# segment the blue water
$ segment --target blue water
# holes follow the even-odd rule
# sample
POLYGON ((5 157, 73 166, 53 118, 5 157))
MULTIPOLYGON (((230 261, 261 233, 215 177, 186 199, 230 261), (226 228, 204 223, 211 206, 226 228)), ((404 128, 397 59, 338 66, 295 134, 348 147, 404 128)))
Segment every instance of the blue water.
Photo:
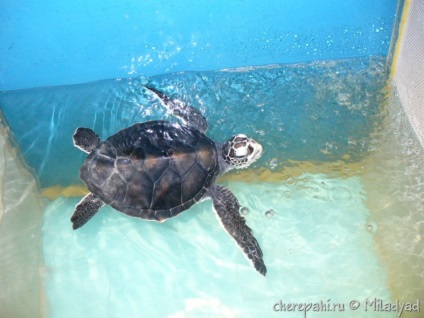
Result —
MULTIPOLYGON (((209 72, 188 72, 149 77, 104 81, 78 85, 5 92, 0 95, 4 113, 27 162, 35 168, 43 190, 59 185, 63 187, 80 185, 77 169, 86 155, 73 147, 71 137, 77 125, 91 127, 103 138, 135 122, 161 118, 175 121, 141 85, 148 82, 200 109, 209 120, 208 136, 220 141, 236 133, 246 133, 264 145, 264 156, 249 169, 221 178, 218 182, 229 187, 248 210, 246 221, 261 245, 268 270, 266 278, 258 274, 220 225, 208 200, 162 224, 128 217, 106 206, 79 230, 73 232, 69 218, 81 196, 63 197, 60 192, 47 201, 42 228, 43 275, 46 297, 46 311, 49 317, 268 317, 278 314, 273 307, 280 302, 343 304, 344 312, 331 313, 340 317, 363 317, 364 309, 355 311, 348 308, 350 301, 364 302, 372 296, 389 303, 393 298, 388 276, 377 253, 374 239, 376 228, 367 204, 365 185, 361 177, 366 160, 375 149, 374 136, 384 124, 381 112, 387 75, 383 56, 344 60, 243 68, 209 72)), ((370 317, 395 317, 395 313, 373 312, 370 317)), ((308 317, 328 317, 329 311, 312 312, 308 317)), ((302 312, 284 312, 284 317, 300 317, 302 312)))
POLYGON ((254 167, 291 165, 290 161, 329 162, 340 160, 348 162, 359 162, 372 147, 369 135, 380 121, 380 104, 384 96, 380 90, 385 84, 385 58, 380 56, 334 61, 328 61, 206 72, 186 72, 150 77, 104 81, 68 86, 11 91, 0 93, 0 105, 29 165, 35 168, 43 188, 55 185, 67 186, 78 183, 78 170, 84 154, 74 147, 71 137, 78 126, 91 127, 104 139, 120 130, 137 122, 161 118, 173 120, 150 94, 146 94, 142 84, 148 82, 164 90, 173 97, 182 99, 203 111, 210 122, 208 134, 212 139, 223 141, 238 133, 250 135, 264 146, 264 154, 254 167))
MULTIPOLYGON (((40 311, 47 317, 272 317, 276 315, 287 317, 396 317, 397 313, 365 311, 365 300, 371 299, 412 301, 420 287, 421 241, 418 213, 422 206, 417 147, 410 146, 410 139, 394 138, 398 128, 395 124, 387 126, 385 88, 387 77, 386 63, 397 0, 268 1, 264 6, 252 0, 232 2, 215 0, 211 1, 83 1, 60 2, 46 0, 19 2, 6 0, 0 2, 0 108, 23 157, 38 179, 45 206, 41 229, 41 265, 34 256, 24 268, 44 281, 39 293, 35 283, 24 287, 43 298, 40 311), (106 206, 78 231, 73 231, 69 219, 85 190, 78 176, 78 169, 86 155, 73 146, 71 137, 77 126, 90 127, 104 138, 134 123, 154 119, 174 120, 142 87, 147 82, 200 109, 209 120, 208 136, 220 142, 237 133, 246 133, 264 146, 264 156, 249 169, 228 174, 217 181, 232 190, 247 210, 246 220, 262 248, 268 271, 266 278, 256 272, 217 220, 210 201, 202 202, 178 217, 161 224, 130 218, 106 206), (319 312, 276 312, 280 304, 323 303, 329 306, 319 312), (348 308, 351 301, 360 301, 359 310, 348 308), (403 169, 404 154, 409 155, 408 169, 403 169), (343 311, 331 310, 332 304, 343 305, 343 311), (406 224, 407 232, 397 224, 406 224)), ((38 237, 31 222, 39 216, 22 203, 28 196, 27 189, 20 199, 18 190, 12 192, 17 201, 12 210, 21 208, 17 223, 8 215, 2 215, 2 239, 22 234, 22 245, 31 238, 34 245, 38 237)), ((6 268, 13 268, 12 253, 6 253, 6 268)), ((19 185, 10 177, 4 185, 10 189, 19 185)), ((24 300, 32 293, 17 293, 24 300)), ((24 303, 19 297, 13 304, 24 303)))

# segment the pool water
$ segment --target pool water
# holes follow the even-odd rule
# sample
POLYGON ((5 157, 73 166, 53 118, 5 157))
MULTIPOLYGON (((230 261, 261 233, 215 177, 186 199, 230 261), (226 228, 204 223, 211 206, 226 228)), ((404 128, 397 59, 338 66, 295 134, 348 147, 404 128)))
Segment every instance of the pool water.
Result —
MULTIPOLYGON (((423 259, 422 222, 419 216, 422 211, 424 170, 420 164, 422 150, 388 85, 385 58, 378 56, 343 60, 232 69, 210 72, 184 72, 159 76, 111 80, 78 85, 5 92, 0 94, 2 109, 26 161, 34 169, 39 180, 45 208, 41 227, 42 253, 41 270, 45 296, 44 310, 48 317, 267 317, 281 314, 285 317, 303 317, 302 310, 281 312, 281 304, 298 303, 321 304, 320 310, 307 312, 307 317, 397 317, 399 313, 365 309, 366 300, 414 302, 423 292, 423 277, 419 266, 423 259), (78 168, 86 155, 73 147, 71 138, 76 126, 92 127, 103 139, 119 130, 136 122, 162 118, 175 121, 143 87, 146 82, 200 109, 209 120, 208 135, 215 140, 224 140, 237 133, 244 133, 263 144, 265 155, 250 168, 222 176, 217 182, 229 187, 248 211, 245 218, 262 248, 268 271, 266 278, 257 273, 221 226, 212 209, 211 201, 204 201, 174 219, 161 223, 148 222, 128 217, 106 206, 81 229, 73 231, 69 220, 74 208, 86 191, 78 177, 78 168), (349 307, 353 300, 361 303, 356 311, 349 307), (25 124, 35 119, 38 123, 30 128, 25 124)), ((15 223, 10 231, 23 226, 15 223)), ((403 312, 402 317, 414 314, 403 312)))
MULTIPOLYGON (((359 178, 330 178, 326 175, 306 173, 293 178, 293 184, 262 182, 258 184, 239 182, 224 182, 249 210, 246 218, 263 250, 268 271, 265 278, 254 270, 228 234, 222 228, 212 210, 211 201, 201 203, 177 218, 161 224, 141 221, 123 216, 109 208, 104 209, 79 231, 70 231, 69 217, 79 199, 58 198, 47 206, 43 227, 43 256, 47 268, 46 289, 52 317, 129 317, 141 314, 147 317, 252 317, 273 315, 273 307, 280 299, 286 302, 316 302, 320 300, 341 303, 357 299, 361 300, 371 295, 389 301, 391 296, 387 284, 387 276, 374 252, 373 233, 367 231, 367 219, 371 216, 364 203, 364 190, 359 178), (264 213, 271 209, 276 213, 270 217, 264 213)), ((353 317, 346 307, 345 317, 353 317)))
POLYGON ((208 136, 217 141, 223 141, 238 133, 245 133, 261 143, 265 149, 263 157, 251 168, 269 167, 277 172, 291 162, 334 162, 341 160, 347 163, 360 161, 373 146, 369 137, 381 120, 380 109, 384 95, 379 91, 386 85, 385 61, 383 57, 365 57, 356 59, 233 69, 211 72, 184 72, 160 76, 110 80, 77 85, 41 88, 2 92, 0 96, 3 111, 29 165, 35 168, 42 188, 73 185, 79 183, 78 170, 85 155, 73 146, 72 136, 78 126, 91 127, 104 139, 120 130, 138 122, 157 119, 175 120, 142 85, 147 83, 163 90, 172 97, 181 99, 203 111, 209 122, 208 136))

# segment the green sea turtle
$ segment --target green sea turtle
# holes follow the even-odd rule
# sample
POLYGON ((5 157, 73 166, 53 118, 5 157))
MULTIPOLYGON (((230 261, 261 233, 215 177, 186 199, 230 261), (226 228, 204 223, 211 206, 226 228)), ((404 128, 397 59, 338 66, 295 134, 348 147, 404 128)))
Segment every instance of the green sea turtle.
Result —
POLYGON ((262 274, 266 275, 266 268, 263 259, 263 254, 260 247, 239 211, 241 207, 237 199, 231 191, 225 187, 215 184, 216 177, 234 168, 245 168, 258 159, 263 152, 260 144, 244 135, 240 134, 223 143, 216 143, 205 135, 208 125, 206 120, 200 111, 179 100, 170 98, 163 93, 154 88, 146 86, 147 91, 152 94, 175 116, 184 123, 178 124, 162 120, 138 123, 120 131, 103 141, 99 137, 95 132, 87 128, 78 128, 73 136, 74 145, 89 154, 80 168, 80 177, 86 184, 90 192, 77 205, 71 219, 74 229, 81 227, 106 203, 115 209, 130 216, 162 222, 179 214, 201 200, 212 199, 214 208, 223 226, 236 241, 256 269, 262 274))

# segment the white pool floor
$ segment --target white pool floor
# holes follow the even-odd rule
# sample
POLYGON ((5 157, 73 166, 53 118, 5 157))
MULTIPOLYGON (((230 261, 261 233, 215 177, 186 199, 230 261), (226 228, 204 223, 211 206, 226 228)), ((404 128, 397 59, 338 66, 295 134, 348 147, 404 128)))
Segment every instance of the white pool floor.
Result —
POLYGON ((204 201, 178 217, 160 224, 128 217, 106 206, 81 229, 73 231, 69 219, 79 198, 67 199, 62 197, 51 202, 46 209, 43 228, 43 256, 45 264, 45 284, 48 302, 47 311, 50 318, 81 317, 274 317, 279 310, 283 317, 303 317, 305 309, 298 307, 293 311, 281 305, 309 303, 319 305, 308 310, 307 317, 329 317, 329 311, 335 311, 334 317, 384 317, 396 317, 396 313, 379 312, 369 305, 365 313, 366 301, 380 300, 387 303, 392 302, 385 272, 378 258, 373 237, 373 225, 369 223, 370 213, 366 206, 363 186, 359 177, 337 178, 305 173, 287 182, 253 184, 241 182, 226 183, 238 197, 241 204, 249 209, 246 220, 261 245, 268 270, 266 278, 257 273, 221 226, 212 209, 211 201, 204 201), (353 311, 349 306, 352 301, 360 301, 360 307, 353 311), (275 212, 270 218, 264 213, 271 209, 275 212))

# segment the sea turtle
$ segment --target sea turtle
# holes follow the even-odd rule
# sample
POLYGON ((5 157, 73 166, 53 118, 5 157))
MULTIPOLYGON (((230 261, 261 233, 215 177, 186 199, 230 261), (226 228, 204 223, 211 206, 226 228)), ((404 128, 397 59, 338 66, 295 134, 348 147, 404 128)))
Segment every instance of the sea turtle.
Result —
POLYGON ((232 192, 225 187, 215 184, 216 177, 234 168, 245 168, 258 159, 263 152, 260 144, 242 134, 235 135, 225 143, 216 143, 205 135, 208 125, 206 120, 200 111, 179 100, 170 98, 160 91, 147 85, 145 90, 159 100, 164 107, 184 123, 178 124, 162 120, 138 123, 120 131, 103 141, 99 137, 93 130, 86 128, 77 128, 73 140, 76 147, 89 154, 80 168, 80 177, 86 184, 90 192, 77 205, 71 219, 74 229, 81 227, 106 203, 115 209, 130 216, 162 222, 177 215, 203 199, 212 199, 214 208, 223 226, 236 241, 257 270, 265 276, 266 270, 261 249, 250 228, 246 225, 244 217, 240 215, 240 204, 232 192))

